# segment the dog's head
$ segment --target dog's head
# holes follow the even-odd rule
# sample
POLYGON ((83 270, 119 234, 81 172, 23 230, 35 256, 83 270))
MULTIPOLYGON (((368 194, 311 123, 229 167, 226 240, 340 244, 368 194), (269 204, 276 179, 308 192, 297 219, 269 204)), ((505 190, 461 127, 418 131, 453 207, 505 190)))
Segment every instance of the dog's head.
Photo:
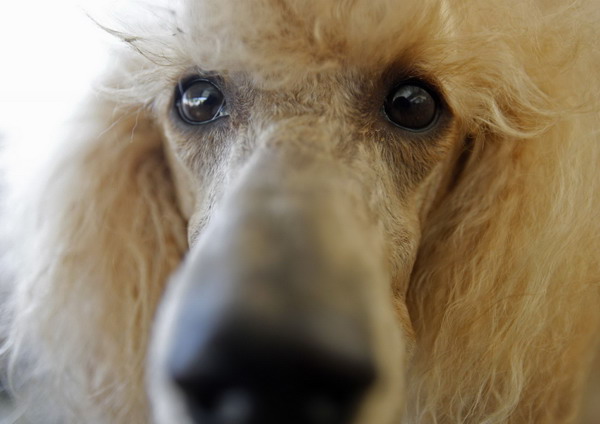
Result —
POLYGON ((183 33, 196 57, 157 103, 181 210, 188 222, 190 252, 168 291, 155 333, 152 391, 159 422, 228 423, 349 423, 356 410, 369 422, 389 422, 401 407, 406 350, 415 342, 405 298, 425 219, 441 191, 448 189, 465 134, 456 117, 439 73, 433 73, 424 55, 434 47, 432 36, 443 37, 449 29, 440 8, 405 9, 406 16, 396 15, 389 5, 357 4, 351 7, 329 3, 261 2, 235 5, 205 2, 187 10, 183 33))
MULTIPOLYGON (((437 223, 431 217, 460 180, 484 134, 488 143, 499 133, 529 136, 541 130, 548 121, 535 115, 535 89, 506 40, 473 37, 466 10, 443 2, 221 2, 192 2, 177 12, 179 61, 157 85, 151 70, 146 75, 155 83, 152 101, 165 137, 165 147, 181 210, 187 222, 190 250, 182 267, 172 280, 158 318, 151 365, 151 398, 159 423, 337 423, 389 423, 403 411, 407 359, 415 344, 413 322, 423 316, 427 303, 406 302, 419 253, 422 275, 430 272, 422 244, 422 234, 437 223), (501 57, 511 78, 498 73, 496 58, 501 57)), ((135 40, 131 42, 154 61, 164 60, 164 44, 135 40)), ((486 191, 470 181, 482 204, 492 204, 499 190, 486 191)), ((435 228, 437 238, 457 228, 435 228)), ((477 19, 491 19, 479 11, 477 19)))

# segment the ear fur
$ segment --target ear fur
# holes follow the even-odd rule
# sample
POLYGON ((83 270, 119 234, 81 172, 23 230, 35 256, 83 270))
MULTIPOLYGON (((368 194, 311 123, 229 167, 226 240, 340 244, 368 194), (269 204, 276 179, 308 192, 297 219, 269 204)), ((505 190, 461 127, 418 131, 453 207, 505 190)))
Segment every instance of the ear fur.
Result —
MULTIPOLYGON (((543 60, 548 51, 537 57, 522 57, 532 86, 543 96, 533 109, 531 98, 520 98, 518 89, 480 119, 479 124, 468 129, 473 135, 473 151, 454 187, 423 224, 424 233, 408 296, 408 304, 417 335, 417 346, 408 387, 415 387, 414 399, 410 400, 412 420, 419 423, 508 422, 571 423, 578 414, 578 404, 600 324, 600 262, 597 258, 600 247, 600 197, 598 123, 600 104, 597 97, 599 57, 592 47, 588 33, 561 72, 552 67, 558 64, 543 60), (570 107, 574 100, 586 99, 585 107, 570 107), (499 113, 504 115, 503 125, 485 125, 498 120, 499 113), (536 123, 547 123, 532 132, 521 128, 536 128, 536 123), (513 122, 517 130, 503 129, 513 122)), ((552 45, 558 35, 540 32, 533 40, 512 40, 524 51, 537 52, 536 47, 552 45)), ((584 34, 586 27, 576 29, 584 34)))
POLYGON ((145 354, 154 311, 169 275, 179 263, 187 245, 184 222, 176 206, 172 184, 163 151, 161 132, 153 123, 150 113, 143 109, 121 109, 109 101, 92 98, 71 125, 69 132, 41 174, 36 175, 30 192, 11 200, 14 210, 7 213, 19 213, 23 227, 9 230, 13 245, 12 266, 18 283, 9 302, 11 324, 6 343, 12 375, 21 387, 14 388, 30 407, 30 413, 47 413, 42 421, 48 423, 119 422, 148 422, 144 383, 145 354), (35 377, 36 393, 44 393, 45 399, 28 399, 27 382, 29 377, 35 377), (52 411, 71 411, 69 416, 53 416, 52 411))

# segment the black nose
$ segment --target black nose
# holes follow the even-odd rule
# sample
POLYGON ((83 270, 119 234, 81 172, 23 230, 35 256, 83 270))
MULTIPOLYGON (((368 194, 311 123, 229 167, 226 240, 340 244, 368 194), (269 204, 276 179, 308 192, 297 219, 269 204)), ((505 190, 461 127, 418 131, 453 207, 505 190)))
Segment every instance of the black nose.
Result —
POLYGON ((229 317, 202 329, 199 333, 189 334, 185 342, 178 344, 180 350, 171 355, 170 363, 171 375, 182 392, 194 423, 201 424, 348 424, 363 394, 374 378, 374 366, 365 346, 369 343, 354 334, 351 321, 334 324, 324 322, 322 327, 339 328, 335 332, 305 331, 312 326, 300 321, 262 323, 257 320, 229 317))

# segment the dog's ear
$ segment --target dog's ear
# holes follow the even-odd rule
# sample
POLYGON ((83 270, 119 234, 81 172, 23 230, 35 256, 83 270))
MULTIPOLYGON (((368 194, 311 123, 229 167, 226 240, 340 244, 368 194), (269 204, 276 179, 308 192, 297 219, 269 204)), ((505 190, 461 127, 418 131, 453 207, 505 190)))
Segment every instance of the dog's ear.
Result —
MULTIPOLYGON (((423 236, 408 295, 408 305, 418 338, 413 375, 419 398, 412 403, 421 414, 447 418, 453 422, 469 421, 471 417, 496 417, 493 422, 503 422, 511 414, 517 422, 547 422, 562 416, 567 423, 577 413, 576 397, 561 397, 561 393, 579 393, 585 370, 577 358, 585 359, 600 319, 597 304, 597 279, 600 274, 600 263, 592 259, 599 247, 598 194, 600 189, 597 168, 600 163, 600 147, 596 139, 597 118, 589 110, 567 111, 560 115, 541 108, 525 116, 520 115, 528 98, 513 97, 497 108, 524 128, 528 123, 545 122, 554 114, 554 121, 541 130, 522 135, 481 124, 469 137, 469 155, 464 155, 454 184, 423 225, 423 236)), ((552 93, 554 84, 570 84, 569 78, 562 75, 563 82, 549 79, 538 83, 541 92, 552 93)), ((548 97, 549 108, 568 104, 568 99, 548 97)), ((585 92, 583 85, 571 83, 583 99, 585 92)))
MULTIPOLYGON (((90 408, 120 415, 118 422, 145 422, 147 417, 135 415, 146 412, 143 385, 144 355, 156 306, 170 274, 180 261, 187 246, 185 225, 176 205, 172 181, 164 156, 161 131, 155 126, 149 112, 142 108, 120 108, 109 100, 94 96, 72 122, 57 150, 48 160, 43 175, 37 175, 23 199, 24 209, 33 213, 21 218, 27 225, 14 231, 14 239, 18 249, 18 285, 13 300, 14 314, 9 342, 15 350, 25 349, 33 354, 27 372, 53 375, 47 380, 57 382, 70 378, 68 386, 73 388, 68 401, 79 409, 91 403, 106 403, 110 408, 90 408), (80 368, 72 368, 71 364, 87 364, 84 376, 80 368), (128 410, 119 410, 118 405, 127 405, 128 410), (48 346, 37 346, 41 340, 48 346), (111 364, 109 369, 100 364, 111 364)), ((66 391, 49 389, 40 391, 51 397, 66 391)))

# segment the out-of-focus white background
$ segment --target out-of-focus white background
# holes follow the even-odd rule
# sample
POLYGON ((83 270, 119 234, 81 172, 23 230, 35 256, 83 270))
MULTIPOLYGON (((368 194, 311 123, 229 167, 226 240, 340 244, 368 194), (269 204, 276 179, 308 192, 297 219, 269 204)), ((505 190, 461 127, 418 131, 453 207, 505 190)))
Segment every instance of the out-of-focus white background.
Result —
POLYGON ((35 127, 38 135, 45 125, 50 125, 62 118, 65 112, 93 83, 94 77, 102 70, 107 59, 106 46, 109 42, 109 36, 103 33, 85 13, 93 13, 97 7, 110 7, 108 0, 1 0, 0 5, 0 138, 35 127))

